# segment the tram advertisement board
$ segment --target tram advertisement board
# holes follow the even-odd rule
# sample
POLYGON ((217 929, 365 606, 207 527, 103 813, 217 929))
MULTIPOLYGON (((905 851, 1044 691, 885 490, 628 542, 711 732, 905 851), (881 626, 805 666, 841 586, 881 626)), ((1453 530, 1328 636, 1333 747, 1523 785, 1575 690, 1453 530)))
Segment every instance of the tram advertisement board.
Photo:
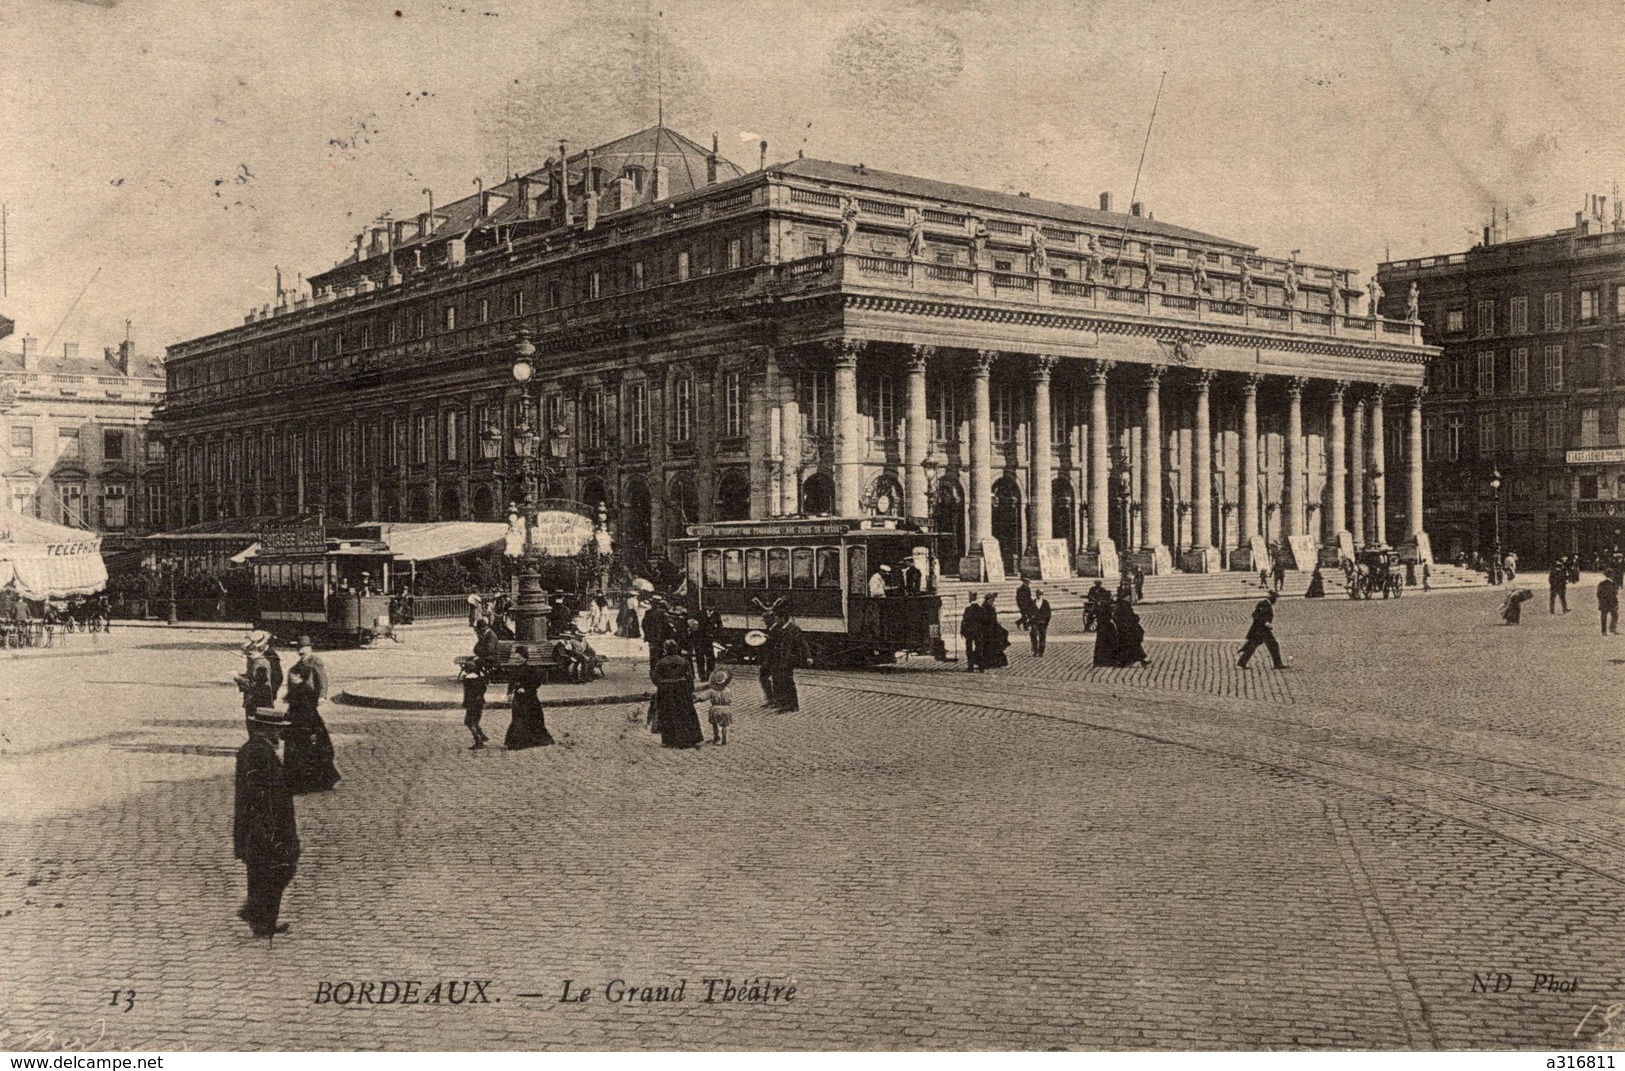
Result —
POLYGON ((319 523, 309 524, 294 524, 267 528, 260 533, 261 553, 283 555, 312 554, 325 554, 327 547, 324 526, 319 523))

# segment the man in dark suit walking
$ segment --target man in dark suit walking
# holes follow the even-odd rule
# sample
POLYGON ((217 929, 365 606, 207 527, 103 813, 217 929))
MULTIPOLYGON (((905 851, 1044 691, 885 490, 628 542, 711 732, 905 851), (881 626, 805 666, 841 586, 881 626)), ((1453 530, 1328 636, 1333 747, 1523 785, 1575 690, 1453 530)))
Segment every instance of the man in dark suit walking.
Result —
POLYGON ((981 604, 978 599, 977 592, 969 592, 969 601, 963 613, 960 631, 964 644, 968 672, 979 672, 979 646, 983 633, 983 616, 981 604))
POLYGON ((1279 646, 1272 629, 1274 612, 1273 607, 1279 596, 1277 592, 1271 591, 1266 598, 1257 603, 1253 612, 1252 621, 1244 645, 1239 651, 1237 664, 1238 668, 1246 669, 1251 658, 1260 645, 1266 646, 1272 658, 1274 669, 1286 669, 1279 646))
POLYGON ((269 937, 289 931, 288 923, 278 923, 282 894, 294 875, 300 850, 293 800, 276 746, 288 721, 272 708, 259 708, 249 718, 250 739, 237 752, 234 831, 234 853, 247 867, 247 899, 238 913, 255 935, 269 937))
POLYGON ((1029 637, 1033 655, 1039 657, 1044 656, 1047 643, 1047 631, 1052 615, 1051 607, 1042 590, 1038 589, 1034 592, 1032 608, 1029 612, 1029 637))
POLYGON ((774 707, 783 712, 799 711, 799 698, 795 676, 795 669, 811 664, 811 652, 801 629, 794 622, 788 609, 779 609, 775 614, 775 622, 770 638, 768 656, 774 707))

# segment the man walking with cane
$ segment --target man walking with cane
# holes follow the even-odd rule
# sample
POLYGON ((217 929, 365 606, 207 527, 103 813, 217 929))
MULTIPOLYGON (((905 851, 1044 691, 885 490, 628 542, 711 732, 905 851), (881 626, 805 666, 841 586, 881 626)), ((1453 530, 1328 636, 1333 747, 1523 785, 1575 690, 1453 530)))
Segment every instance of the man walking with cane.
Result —
POLYGON ((1246 669, 1251 658, 1260 645, 1265 646, 1271 655, 1275 669, 1280 670, 1287 668, 1282 658, 1280 649, 1272 629, 1274 613, 1273 607, 1279 597, 1277 592, 1271 591, 1266 598, 1259 601, 1254 608, 1252 620, 1244 645, 1238 653, 1237 668, 1246 669))

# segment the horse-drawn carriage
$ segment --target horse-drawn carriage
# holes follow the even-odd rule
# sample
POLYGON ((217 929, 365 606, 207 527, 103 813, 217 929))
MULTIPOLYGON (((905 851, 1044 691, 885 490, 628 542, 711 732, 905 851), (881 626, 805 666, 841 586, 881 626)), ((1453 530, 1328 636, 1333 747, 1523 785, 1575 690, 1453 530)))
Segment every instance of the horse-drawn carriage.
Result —
POLYGON ((1368 549, 1357 552, 1355 561, 1345 561, 1344 566, 1348 594, 1351 599, 1370 599, 1379 593, 1384 599, 1402 597, 1404 585, 1404 568, 1396 551, 1388 549, 1368 549))

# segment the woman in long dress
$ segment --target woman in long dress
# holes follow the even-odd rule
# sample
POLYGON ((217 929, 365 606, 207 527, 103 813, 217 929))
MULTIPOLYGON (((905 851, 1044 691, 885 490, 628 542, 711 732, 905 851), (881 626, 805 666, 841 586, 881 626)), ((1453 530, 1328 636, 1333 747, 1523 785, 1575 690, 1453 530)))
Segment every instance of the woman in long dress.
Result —
POLYGON ((334 750, 330 735, 318 708, 326 684, 318 661, 303 644, 300 658, 286 673, 286 698, 290 725, 284 732, 284 770, 292 794, 331 790, 341 777, 334 764, 334 750))
POLYGON ((554 741, 546 727, 543 707, 538 695, 538 688, 543 682, 542 667, 528 663, 528 647, 522 645, 514 647, 514 657, 521 660, 521 664, 509 668, 511 687, 511 717, 504 742, 505 748, 510 751, 552 745, 554 741))
POLYGON ((676 640, 667 640, 662 647, 663 655, 654 666, 651 675, 656 688, 656 724, 664 746, 670 748, 693 748, 703 743, 704 737, 694 700, 692 663, 681 655, 676 640))
POLYGON ((1310 582, 1304 598, 1325 598, 1324 580, 1318 563, 1313 569, 1310 582))
POLYGON ((1145 632, 1139 617, 1129 600, 1123 599, 1117 602, 1113 612, 1113 622, 1117 635, 1118 666, 1148 665, 1149 661, 1143 644, 1145 632))
POLYGON ((1093 665, 1106 667, 1122 665, 1119 659, 1119 638, 1111 609, 1103 606, 1098 612, 1093 657, 1093 665))

